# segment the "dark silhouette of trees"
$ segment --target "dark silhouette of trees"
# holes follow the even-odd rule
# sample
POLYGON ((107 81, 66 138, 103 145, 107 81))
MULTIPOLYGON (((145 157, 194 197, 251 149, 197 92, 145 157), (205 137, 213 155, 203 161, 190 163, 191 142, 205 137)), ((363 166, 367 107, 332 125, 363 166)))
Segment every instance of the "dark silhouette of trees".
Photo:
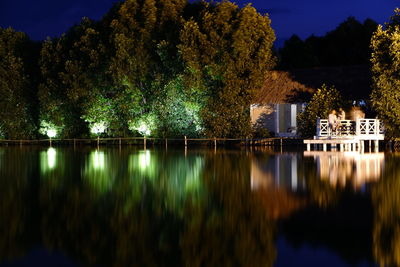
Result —
POLYGON ((344 22, 340 23, 336 29, 327 33, 326 35, 320 37, 312 35, 303 41, 296 34, 286 41, 284 45, 279 51, 280 60, 278 66, 279 68, 284 69, 304 68, 326 66, 340 66, 353 65, 368 64, 371 52, 369 46, 372 35, 377 27, 377 23, 371 19, 367 19, 362 23, 358 21, 353 17, 349 17, 344 22))

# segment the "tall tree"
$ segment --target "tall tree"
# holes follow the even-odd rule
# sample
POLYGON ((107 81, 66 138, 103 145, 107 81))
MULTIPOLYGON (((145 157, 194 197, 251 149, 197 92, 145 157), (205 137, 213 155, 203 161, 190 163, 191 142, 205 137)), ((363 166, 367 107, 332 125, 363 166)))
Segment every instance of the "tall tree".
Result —
MULTIPOLYGON (((64 35, 60 39, 48 40, 43 44, 41 55, 41 68, 44 81, 40 86, 39 95, 41 103, 41 117, 42 121, 47 121, 63 129, 63 136, 67 137, 80 136, 86 132, 87 127, 97 122, 96 119, 107 117, 111 111, 104 109, 100 111, 95 107, 100 103, 105 104, 101 101, 107 92, 108 85, 106 69, 107 56, 103 38, 97 29, 97 25, 85 17, 80 24, 72 28, 64 35)), ((107 104, 102 106, 106 108, 107 104)))
POLYGON ((175 75, 180 66, 176 61, 177 52, 176 47, 179 34, 181 16, 187 0, 140 0, 126 0, 119 9, 116 18, 111 22, 112 32, 113 56, 110 63, 110 70, 116 86, 117 94, 132 95, 134 100, 118 115, 128 122, 131 130, 136 130, 143 134, 154 134, 157 107, 165 104, 165 88, 169 82, 175 75))
POLYGON ((341 23, 333 30, 327 33, 323 36, 317 36, 311 35, 303 41, 298 36, 294 35, 286 41, 284 45, 279 51, 279 68, 286 69, 303 68, 325 66, 336 66, 355 65, 368 64, 371 51, 369 46, 371 37, 377 27, 377 23, 371 19, 367 19, 362 23, 357 20, 353 17, 350 17, 341 23))
POLYGON ((378 113, 378 116, 384 121, 387 135, 388 136, 392 137, 400 135, 400 119, 399 115, 400 111, 400 75, 399 77, 400 69, 400 9, 396 9, 395 13, 385 25, 385 27, 379 26, 377 30, 374 34, 371 40, 372 55, 371 59, 373 76, 373 91, 371 95, 372 105, 378 113))
POLYGON ((6 29, 0 28, 0 121, 0 138, 20 139, 31 138, 35 136, 36 124, 36 111, 34 107, 36 103, 36 87, 37 77, 35 77, 35 65, 32 61, 37 53, 35 44, 22 32, 17 32, 10 28, 6 29))
POLYGON ((204 94, 206 99, 205 106, 202 110, 201 114, 207 136, 230 137, 244 137, 249 135, 251 130, 249 108, 256 88, 260 88, 264 80, 266 71, 273 67, 274 63, 271 47, 275 37, 274 33, 270 26, 270 18, 260 15, 254 8, 249 5, 241 9, 235 4, 226 1, 215 4, 206 4, 198 19, 191 19, 186 22, 181 33, 181 39, 180 52, 185 63, 186 71, 197 86, 198 90, 204 94))

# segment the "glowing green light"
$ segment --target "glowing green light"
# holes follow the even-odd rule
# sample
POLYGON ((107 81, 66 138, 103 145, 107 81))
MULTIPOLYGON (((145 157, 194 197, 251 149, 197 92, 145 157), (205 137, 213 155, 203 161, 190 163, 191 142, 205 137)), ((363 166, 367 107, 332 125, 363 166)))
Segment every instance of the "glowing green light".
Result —
POLYGON ((54 168, 55 168, 56 164, 56 150, 54 148, 50 147, 47 151, 47 159, 48 169, 50 170, 54 168))
POLYGON ((97 150, 93 153, 91 153, 91 161, 92 165, 95 170, 100 170, 104 169, 105 165, 105 157, 104 152, 100 152, 97 150))
POLYGON ((107 128, 107 126, 106 122, 102 121, 103 122, 94 123, 91 127, 91 133, 96 134, 100 134, 105 132, 107 128))
POLYGON ((156 128, 156 116, 152 114, 146 114, 148 115, 143 115, 139 120, 131 121, 128 122, 128 128, 132 131, 136 131, 140 133, 141 135, 145 136, 149 136, 153 133, 156 128))
POLYGON ((46 133, 49 138, 53 138, 57 135, 57 131, 54 129, 48 129, 46 133))
POLYGON ((107 154, 103 151, 95 150, 91 151, 85 163, 85 166, 82 173, 82 177, 85 182, 87 182, 90 187, 90 190, 98 196, 110 191, 114 183, 117 172, 113 165, 114 164, 109 165, 107 159, 108 159, 107 154))
POLYGON ((145 170, 146 169, 150 166, 151 160, 151 156, 150 151, 146 150, 147 151, 141 151, 139 155, 138 156, 139 163, 139 167, 141 170, 145 170))
POLYGON ((56 168, 57 162, 57 153, 55 148, 51 147, 46 150, 48 151, 42 151, 40 154, 40 160, 41 172, 44 174, 56 168))
POLYGON ((149 136, 151 133, 151 131, 148 126, 144 123, 142 123, 142 125, 141 123, 137 129, 137 131, 141 134, 145 136, 149 136))

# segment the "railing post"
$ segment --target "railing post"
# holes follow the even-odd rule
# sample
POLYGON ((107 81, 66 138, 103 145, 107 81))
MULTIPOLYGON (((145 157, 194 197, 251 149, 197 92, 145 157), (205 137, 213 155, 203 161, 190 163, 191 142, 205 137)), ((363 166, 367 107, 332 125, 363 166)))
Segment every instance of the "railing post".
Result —
POLYGON ((359 136, 360 134, 360 119, 356 119, 356 136, 359 136))

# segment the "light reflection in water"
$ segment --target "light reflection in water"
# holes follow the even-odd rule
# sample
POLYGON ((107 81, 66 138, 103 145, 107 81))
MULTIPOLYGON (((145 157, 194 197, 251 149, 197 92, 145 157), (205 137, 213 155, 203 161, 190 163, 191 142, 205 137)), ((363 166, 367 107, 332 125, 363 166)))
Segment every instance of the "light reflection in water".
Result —
POLYGON ((313 160, 315 164, 312 165, 316 167, 316 175, 323 181, 327 181, 333 187, 339 186, 344 187, 350 182, 355 190, 362 189, 365 184, 371 182, 376 182, 380 177, 382 173, 384 165, 384 153, 336 152, 309 151, 303 153, 304 161, 298 153, 290 153, 276 154, 264 160, 253 156, 251 166, 251 189, 264 188, 280 188, 284 187, 293 191, 296 191, 307 187, 307 178, 312 170, 302 166, 307 159, 313 160))
POLYGON ((93 152, 91 152, 90 157, 91 157, 90 162, 92 163, 93 169, 100 170, 104 169, 105 165, 105 156, 103 151, 99 151, 97 150, 93 152))
POLYGON ((139 163, 139 167, 141 170, 145 170, 146 169, 150 166, 151 160, 151 155, 149 150, 144 150, 146 151, 140 151, 138 157, 139 163))
MULTIPOLYGON (((369 248, 373 247, 375 259, 383 266, 399 265, 399 219, 400 157, 378 154, 340 153, 249 153, 245 155, 236 153, 202 153, 189 150, 186 158, 183 152, 143 151, 122 150, 122 153, 112 149, 72 151, 59 147, 27 153, 23 151, 9 151, 5 155, 0 147, 1 195, 1 212, 11 219, 1 220, 3 252, 12 249, 20 254, 32 241, 33 232, 41 229, 50 249, 58 248, 70 255, 80 255, 81 251, 86 251, 81 261, 108 265, 129 266, 137 259, 150 262, 156 259, 162 261, 180 248, 177 258, 185 256, 185 266, 204 260, 196 257, 201 250, 206 260, 216 255, 215 251, 220 250, 225 260, 236 257, 246 263, 250 257, 256 259, 252 265, 272 265, 274 256, 275 219, 287 220, 285 235, 300 244, 314 244, 340 253, 342 248, 348 253, 350 241, 373 235, 373 240, 361 239, 367 246, 360 248, 356 245, 362 242, 350 242, 356 259, 363 259, 372 253, 369 248), (352 192, 351 199, 347 198, 349 192, 339 187, 351 184, 357 189, 365 183, 379 179, 384 168, 385 176, 371 187, 371 198, 352 192), (40 156, 40 188, 31 176, 38 175, 36 157, 40 156), (322 206, 323 215, 314 207, 322 199, 330 206, 322 206), (317 237, 310 234, 315 231, 313 225, 323 226, 317 237), (332 235, 339 236, 343 246, 337 246, 339 241, 330 239, 332 235), (338 219, 351 228, 336 227, 338 219), (348 216, 353 211, 358 220, 348 216), (232 245, 238 248, 236 253, 232 253, 232 245), (249 190, 249 174, 253 191, 249 190), (28 245, 19 243, 25 238, 28 245), (40 205, 29 199, 40 200, 40 205), (311 224, 309 231, 303 228, 311 224)), ((221 262, 218 254, 214 262, 221 262)))
POLYGON ((129 173, 133 176, 131 177, 136 177, 138 173, 137 174, 138 171, 140 175, 145 175, 149 178, 154 178, 156 175, 156 167, 157 169, 156 159, 152 159, 151 151, 147 150, 142 150, 131 154, 129 157, 128 165, 129 173))
POLYGON ((381 175, 384 164, 384 153, 370 153, 348 152, 329 152, 312 151, 303 153, 305 157, 313 157, 317 165, 317 171, 322 180, 327 180, 334 187, 338 186, 345 187, 350 182, 355 189, 360 189, 367 183, 377 181, 381 175))
POLYGON ((104 151, 96 150, 90 152, 89 156, 86 161, 82 174, 83 179, 86 180, 94 191, 101 194, 107 192, 111 189, 114 182, 115 177, 116 173, 114 172, 114 168, 110 167, 108 168, 106 159, 106 155, 104 151))
POLYGON ((299 183, 299 179, 298 166, 299 162, 298 158, 298 154, 286 153, 284 154, 276 154, 266 160, 261 160, 254 157, 252 158, 251 169, 251 188, 254 189, 261 188, 259 187, 266 188, 285 187, 290 188, 294 191, 298 190, 299 183))
POLYGON ((57 164, 57 152, 55 148, 51 147, 50 147, 46 150, 48 151, 41 151, 40 153, 40 157, 41 173, 43 174, 56 168, 57 164))

